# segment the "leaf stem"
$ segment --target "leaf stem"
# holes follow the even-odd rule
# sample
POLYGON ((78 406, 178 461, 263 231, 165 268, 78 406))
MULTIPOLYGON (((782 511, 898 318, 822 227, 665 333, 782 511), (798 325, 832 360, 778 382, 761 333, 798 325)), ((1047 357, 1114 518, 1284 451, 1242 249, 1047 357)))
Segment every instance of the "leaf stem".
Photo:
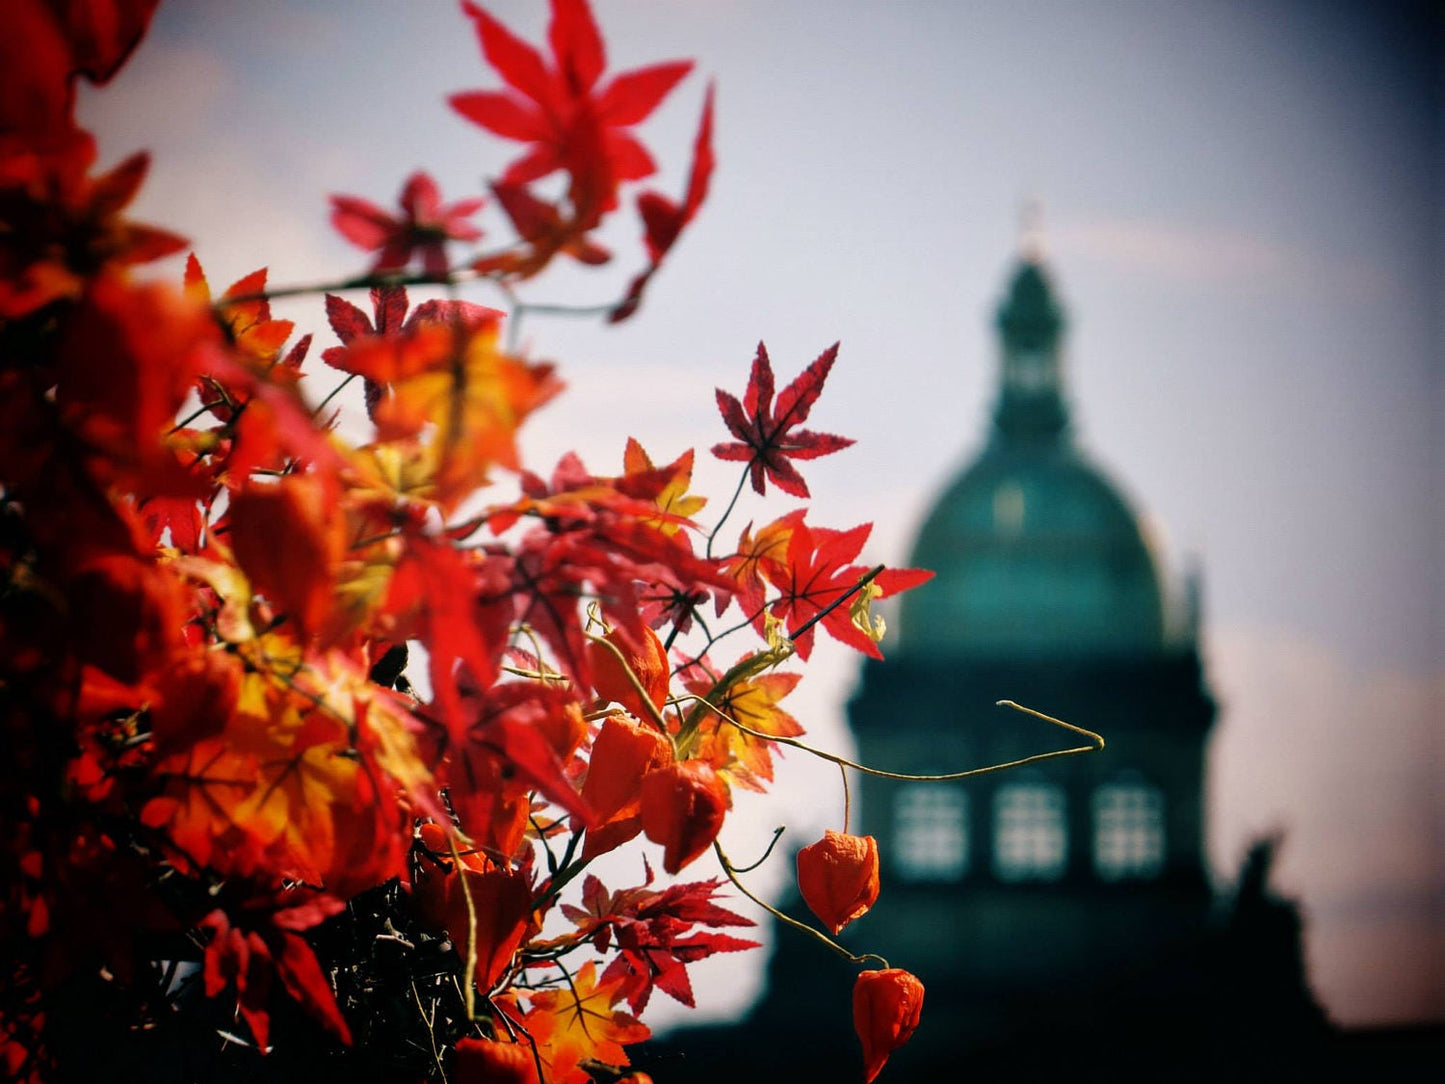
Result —
POLYGON ((733 510, 750 475, 751 462, 742 471, 732 496, 719 519, 708 535, 706 541, 705 556, 711 559, 714 540, 733 510))
POLYGON ((335 387, 331 390, 311 412, 313 418, 317 418, 330 402, 334 398, 352 382, 356 379, 357 374, 351 372, 335 387))

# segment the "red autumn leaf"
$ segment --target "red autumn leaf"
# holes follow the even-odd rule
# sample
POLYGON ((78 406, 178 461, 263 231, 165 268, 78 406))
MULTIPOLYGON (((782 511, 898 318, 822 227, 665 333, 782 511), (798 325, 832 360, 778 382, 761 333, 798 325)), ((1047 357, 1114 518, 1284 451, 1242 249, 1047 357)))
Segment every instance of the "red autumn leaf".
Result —
POLYGON ((703 111, 695 141, 687 188, 681 205, 654 190, 641 193, 637 199, 638 210, 644 224, 644 240, 649 258, 649 266, 634 278, 623 301, 608 316, 609 322, 616 323, 629 318, 639 307, 646 287, 686 225, 692 221, 707 195, 715 160, 712 144, 714 87, 710 84, 706 95, 703 111))
MULTIPOLYGON (((375 324, 361 309, 344 299, 332 294, 325 295, 325 304, 328 321, 343 346, 370 335, 386 336, 401 331, 405 322, 409 303, 406 289, 402 286, 385 286, 371 288, 370 296, 375 314, 375 324)), ((343 353, 342 348, 333 347, 323 352, 322 358, 327 364, 339 367, 333 359, 343 353)))
POLYGON ((231 652, 204 650, 185 652, 174 665, 156 675, 158 698, 151 704, 150 715, 157 752, 164 755, 220 733, 233 712, 240 696, 244 663, 231 652))
POLYGON ((332 365, 388 388, 371 413, 382 442, 423 436, 436 457, 435 477, 436 499, 448 510, 486 480, 492 465, 519 468, 516 432, 526 417, 562 389, 548 364, 533 364, 505 352, 499 345, 499 312, 467 303, 428 303, 418 307, 399 334, 361 337, 325 359, 332 365))
POLYGON ((556 254, 563 253, 586 265, 600 265, 610 260, 610 251, 592 240, 563 214, 558 206, 539 198, 523 185, 498 182, 492 185, 494 194, 522 240, 527 243, 527 249, 521 252, 511 251, 475 262, 472 269, 482 274, 501 272, 525 278, 535 274, 547 265, 556 254))
POLYGON ((184 615, 181 584, 168 568, 153 561, 120 553, 99 553, 82 564, 69 583, 71 621, 77 658, 96 666, 123 682, 137 682, 145 671, 166 665, 181 646, 184 615))
POLYGON ((495 614, 490 620, 478 605, 475 591, 486 570, 465 553, 425 537, 408 537, 408 544, 392 575, 383 612, 394 614, 427 648, 433 697, 440 708, 444 725, 453 736, 464 734, 467 724, 458 689, 457 666, 464 663, 473 680, 485 687, 496 679, 511 615, 495 614))
POLYGON ((346 195, 331 195, 333 226, 348 240, 362 249, 377 252, 371 271, 399 270, 410 264, 414 253, 420 255, 423 268, 430 275, 443 276, 448 268, 444 245, 447 240, 476 241, 483 234, 468 221, 486 202, 481 198, 466 199, 450 204, 442 204, 439 187, 429 174, 419 171, 407 178, 399 198, 402 215, 397 217, 366 200, 346 195))
POLYGON ((271 483, 251 483, 232 495, 229 514, 230 538, 238 563, 251 581, 283 613, 295 623, 302 637, 315 633, 327 619, 331 605, 336 566, 346 551, 345 520, 335 515, 335 502, 323 478, 309 475, 290 475, 271 483))
POLYGON ((876 1078, 891 1054, 911 1037, 919 1022, 924 995, 923 985, 915 976, 903 969, 891 968, 861 972, 856 979, 853 994, 853 1016, 855 1029, 863 1047, 865 1084, 870 1084, 876 1078))
POLYGON ((879 860, 877 842, 873 836, 857 836, 828 829, 823 839, 799 850, 796 861, 798 884, 804 900, 826 928, 836 935, 847 925, 867 912, 879 896, 879 860))
POLYGON ((531 681, 503 682, 467 695, 465 705, 468 717, 465 732, 446 746, 447 759, 438 780, 449 786, 454 805, 462 819, 462 828, 470 832, 479 800, 489 816, 496 812, 488 807, 498 773, 510 784, 537 792, 588 825, 595 820, 591 808, 575 788, 566 765, 586 735, 586 728, 579 705, 566 688, 531 681))
MULTIPOLYGON (((364 341, 373 336, 383 339, 395 339, 407 324, 408 295, 404 286, 372 287, 370 296, 375 316, 375 325, 361 309, 340 297, 330 294, 325 295, 325 306, 329 324, 343 345, 322 351, 322 361, 335 368, 346 369, 347 347, 354 342, 364 341)), ((371 377, 365 376, 365 399, 368 415, 374 419, 374 413, 385 392, 384 385, 371 377)), ((451 302, 447 310, 448 319, 455 317, 467 322, 472 317, 482 319, 481 312, 490 313, 495 311, 461 302, 451 302), (481 310, 472 314, 472 309, 481 310)), ((423 310, 420 306, 412 322, 423 310)))
POLYGON ((106 275, 93 282, 64 328, 56 364, 54 400, 66 425, 84 443, 91 472, 107 483, 131 486, 141 492, 196 498, 206 491, 205 483, 182 465, 166 435, 197 374, 219 359, 216 336, 207 312, 163 285, 129 285, 118 276, 106 275))
POLYGON ((156 545, 162 545, 162 535, 169 530, 168 545, 182 553, 195 555, 199 547, 204 519, 201 506, 193 496, 156 496, 148 497, 141 506, 142 517, 156 545))
POLYGON ((707 504, 707 498, 688 493, 692 479, 695 452, 689 448, 669 465, 657 467, 639 441, 629 437, 624 450, 624 475, 616 481, 618 489, 631 495, 650 499, 662 514, 648 522, 666 534, 674 535, 685 525, 673 516, 687 522, 707 504))
POLYGON ((629 979, 627 999, 634 1014, 644 1011, 654 986, 690 1008, 695 1003, 686 965, 721 952, 742 951, 757 947, 759 943, 696 927, 754 926, 755 922, 717 905, 712 899, 726 882, 721 879, 675 884, 661 891, 651 889, 651 871, 646 885, 610 893, 591 874, 585 880, 582 900, 585 909, 564 905, 562 911, 592 942, 599 951, 607 952, 615 942, 618 954, 603 973, 604 980, 620 975, 629 979))
POLYGON ((615 207, 617 184, 647 176, 656 170, 650 155, 627 129, 647 118, 677 82, 691 70, 692 62, 669 62, 617 75, 602 86, 597 85, 605 67, 604 46, 585 0, 553 0, 549 39, 556 66, 550 66, 542 55, 469 0, 462 7, 474 21, 483 53, 511 89, 456 94, 449 101, 459 113, 495 134, 530 144, 528 152, 508 168, 502 180, 508 184, 525 184, 561 169, 570 173, 569 195, 583 228, 591 228, 597 216, 615 207))
POLYGON ((272 952, 276 971, 288 993, 337 1038, 348 1046, 352 1041, 350 1030, 341 1013, 330 985, 308 942, 296 933, 287 931, 280 935, 279 953, 273 946, 272 952))
POLYGON ((95 84, 105 84, 124 62, 146 31, 159 0, 71 0, 65 3, 51 3, 70 43, 73 71, 84 75, 95 84))
POLYGON ((702 854, 714 841, 725 819, 729 799, 726 787, 711 765, 698 759, 672 764, 649 773, 642 782, 640 808, 643 828, 648 838, 664 847, 663 868, 673 875, 702 854))
MULTIPOLYGON (((54 154, 7 154, 3 182, 4 199, 0 201, 0 318, 21 317, 56 299, 79 297, 106 272, 162 258, 186 247, 183 237, 122 218, 121 211, 133 201, 148 170, 149 156, 143 152, 133 155, 105 174, 91 175, 96 152, 94 141, 86 134, 67 130, 66 134, 50 133, 63 148, 54 154)), ((33 102, 6 102, 11 93, 25 94, 32 88, 7 86, 5 51, 0 53, 0 122, 12 106, 27 114, 33 102)), ((10 11, 7 7, 5 42, 11 41, 10 11)))
POLYGON ((530 881, 524 874, 494 866, 480 870, 464 864, 457 868, 442 853, 444 865, 423 864, 414 887, 414 899, 423 921, 447 931, 458 953, 465 959, 470 948, 474 951, 476 986, 485 994, 511 969, 512 958, 531 926, 532 904, 530 881), (471 937, 475 915, 475 940, 471 937))
MULTIPOLYGON (((294 329, 293 321, 272 319, 269 300, 265 297, 268 269, 261 268, 241 278, 229 286, 215 305, 216 318, 225 327, 230 341, 249 366, 258 373, 269 373, 276 364, 282 347, 294 329)), ((193 252, 188 257, 184 275, 185 293, 195 302, 205 305, 211 304, 210 288, 199 261, 193 252)), ((223 420, 230 420, 230 409, 213 407, 211 411, 223 420)), ((206 402, 208 388, 203 385, 198 389, 206 402)), ((300 376, 283 370, 277 376, 300 376)))
MULTIPOLYGON (((768 561, 761 564, 763 574, 782 596, 768 604, 768 612, 784 622, 789 634, 837 602, 818 622, 837 640, 875 658, 883 658, 872 635, 855 622, 849 605, 842 601, 869 571, 865 566, 852 564, 873 528, 869 523, 845 531, 809 527, 800 519, 792 527, 784 563, 768 561)), ((914 569, 885 569, 871 580, 871 597, 885 598, 928 581, 934 574, 930 571, 914 569)), ((812 649, 814 627, 810 627, 795 639, 799 656, 806 661, 812 649)), ((760 612, 755 619, 755 626, 761 634, 765 622, 760 612)))
POLYGON ((649 724, 636 722, 619 715, 612 715, 605 720, 593 745, 587 777, 582 788, 582 798, 597 817, 597 822, 587 829, 582 855, 585 861, 611 850, 635 837, 642 829, 640 810, 640 787, 647 774, 667 764, 673 759, 672 747, 666 737, 649 724))
POLYGON ((514 546, 515 622, 529 624, 555 653, 558 667, 581 686, 590 684, 585 644, 577 615, 581 597, 595 597, 608 621, 639 638, 645 625, 639 610, 640 596, 671 592, 710 592, 727 586, 714 561, 694 555, 685 537, 661 531, 656 504, 621 493, 611 480, 591 476, 575 455, 563 457, 550 484, 526 472, 522 478, 524 499, 486 514, 494 532, 506 531, 524 515, 540 519, 544 525, 527 532, 514 546))
MULTIPOLYGON (((762 528, 754 536, 751 523, 741 533, 737 552, 724 560, 724 569, 736 582, 735 591, 746 617, 755 621, 764 608, 766 589, 763 576, 765 569, 781 570, 786 564, 788 547, 794 528, 803 521, 807 509, 798 508, 762 528)), ((717 610, 719 617, 725 608, 725 601, 720 598, 717 610)))
POLYGON ((233 926, 224 910, 216 909, 199 924, 200 928, 211 930, 212 935, 204 953, 204 982, 207 996, 214 998, 233 983, 237 991, 237 1008, 249 1027, 259 1049, 265 1051, 269 1046, 269 993, 271 976, 269 948, 258 933, 233 926))
POLYGON ((853 439, 796 428, 808 418, 837 355, 838 343, 828 348, 774 399, 774 377, 765 345, 760 342, 743 402, 721 389, 716 390, 717 402, 725 424, 738 440, 715 445, 711 452, 720 459, 748 462, 753 487, 759 495, 765 493, 765 479, 769 479, 786 492, 802 499, 810 496, 807 485, 792 463, 793 459, 814 459, 843 449, 854 443, 853 439))
POLYGON ((244 924, 219 907, 199 922, 199 929, 212 931, 204 956, 204 980, 207 997, 215 997, 232 984, 237 990, 237 1007, 250 1028, 260 1051, 269 1047, 269 999, 272 976, 280 977, 288 993, 341 1042, 350 1045, 352 1038, 332 990, 307 941, 297 933, 340 909, 340 902, 321 896, 316 905, 291 909, 247 908, 244 924))

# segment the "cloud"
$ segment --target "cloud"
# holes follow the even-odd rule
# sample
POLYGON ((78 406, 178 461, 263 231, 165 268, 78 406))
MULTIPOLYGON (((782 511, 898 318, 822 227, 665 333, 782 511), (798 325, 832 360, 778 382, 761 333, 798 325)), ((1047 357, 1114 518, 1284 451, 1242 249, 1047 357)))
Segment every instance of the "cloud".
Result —
POLYGON ((1133 274, 1165 278, 1185 285, 1251 287, 1304 283, 1317 290, 1381 299, 1393 287, 1387 271, 1361 259, 1340 260, 1262 234, 1235 228, 1138 219, 1102 219, 1058 223, 1047 230, 1048 248, 1066 256, 1080 256, 1133 274))

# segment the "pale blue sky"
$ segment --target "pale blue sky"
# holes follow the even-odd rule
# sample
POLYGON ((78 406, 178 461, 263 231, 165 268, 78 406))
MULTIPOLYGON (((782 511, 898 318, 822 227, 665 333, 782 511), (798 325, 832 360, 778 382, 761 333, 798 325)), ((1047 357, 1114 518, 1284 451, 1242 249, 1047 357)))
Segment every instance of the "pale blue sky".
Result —
MULTIPOLYGON (((1304 898, 1316 983, 1333 1012, 1348 1021, 1444 1016, 1441 777, 1442 392, 1438 334, 1440 161, 1424 6, 1305 3, 704 1, 669 3, 597 2, 614 70, 684 55, 699 66, 644 133, 665 169, 657 185, 679 194, 706 77, 718 79, 718 169, 709 203, 658 279, 640 317, 620 329, 536 319, 524 331, 538 354, 559 359, 575 393, 540 417, 528 447, 540 466, 575 444, 598 470, 615 470, 629 433, 662 457, 721 439, 711 388, 741 388, 756 341, 764 338, 784 379, 839 338, 841 358, 812 422, 859 439, 856 449, 809 466, 815 520, 843 526, 874 518, 877 558, 900 564, 929 501, 980 438, 996 374, 990 317, 1016 250, 1019 210, 1029 196, 1042 201, 1044 251, 1070 315, 1069 376, 1080 438, 1134 499, 1175 567, 1190 553, 1204 564, 1211 674, 1225 703, 1211 770, 1211 855, 1226 880, 1252 832, 1286 827, 1282 880, 1304 898)), ((492 85, 467 22, 450 2, 212 2, 163 4, 152 38, 110 92, 86 100, 107 160, 148 145, 158 158, 140 210, 192 236, 216 286, 265 263, 284 282, 351 274, 362 262, 326 225, 326 194, 349 191, 388 204, 413 168, 430 169, 450 199, 473 193, 515 153, 450 112, 443 97, 492 85)), ((607 300, 631 275, 638 228, 630 218, 608 232, 621 257, 615 271, 539 283, 530 298, 607 300)), ((804 720, 826 745, 846 743, 835 711, 853 677, 849 658, 821 651, 804 720)), ((521 33, 540 41, 545 8, 515 1, 491 8, 521 33)), ((757 815, 759 833, 785 815, 806 834, 820 814, 786 804, 757 815)), ((305 328, 324 329, 319 302, 288 306, 305 328)), ((790 757, 798 791, 831 784, 790 757)), ((732 475, 703 470, 701 482, 723 499, 732 475)), ((753 504, 745 518, 784 510, 753 504)))

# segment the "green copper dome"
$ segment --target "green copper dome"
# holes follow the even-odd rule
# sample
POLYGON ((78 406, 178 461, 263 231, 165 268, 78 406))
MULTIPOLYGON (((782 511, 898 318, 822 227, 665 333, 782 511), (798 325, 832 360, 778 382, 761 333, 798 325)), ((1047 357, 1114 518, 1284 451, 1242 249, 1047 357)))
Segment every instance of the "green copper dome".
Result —
POLYGON ((1018 268, 997 318, 1002 340, 1002 372, 991 436, 984 449, 946 490, 920 532, 909 564, 937 571, 935 580, 904 598, 899 656, 996 657, 1148 654, 1161 651, 1165 637, 1159 573, 1133 513, 1116 488, 1072 445, 1058 354, 1065 319, 1039 263, 1027 259, 1018 268))

